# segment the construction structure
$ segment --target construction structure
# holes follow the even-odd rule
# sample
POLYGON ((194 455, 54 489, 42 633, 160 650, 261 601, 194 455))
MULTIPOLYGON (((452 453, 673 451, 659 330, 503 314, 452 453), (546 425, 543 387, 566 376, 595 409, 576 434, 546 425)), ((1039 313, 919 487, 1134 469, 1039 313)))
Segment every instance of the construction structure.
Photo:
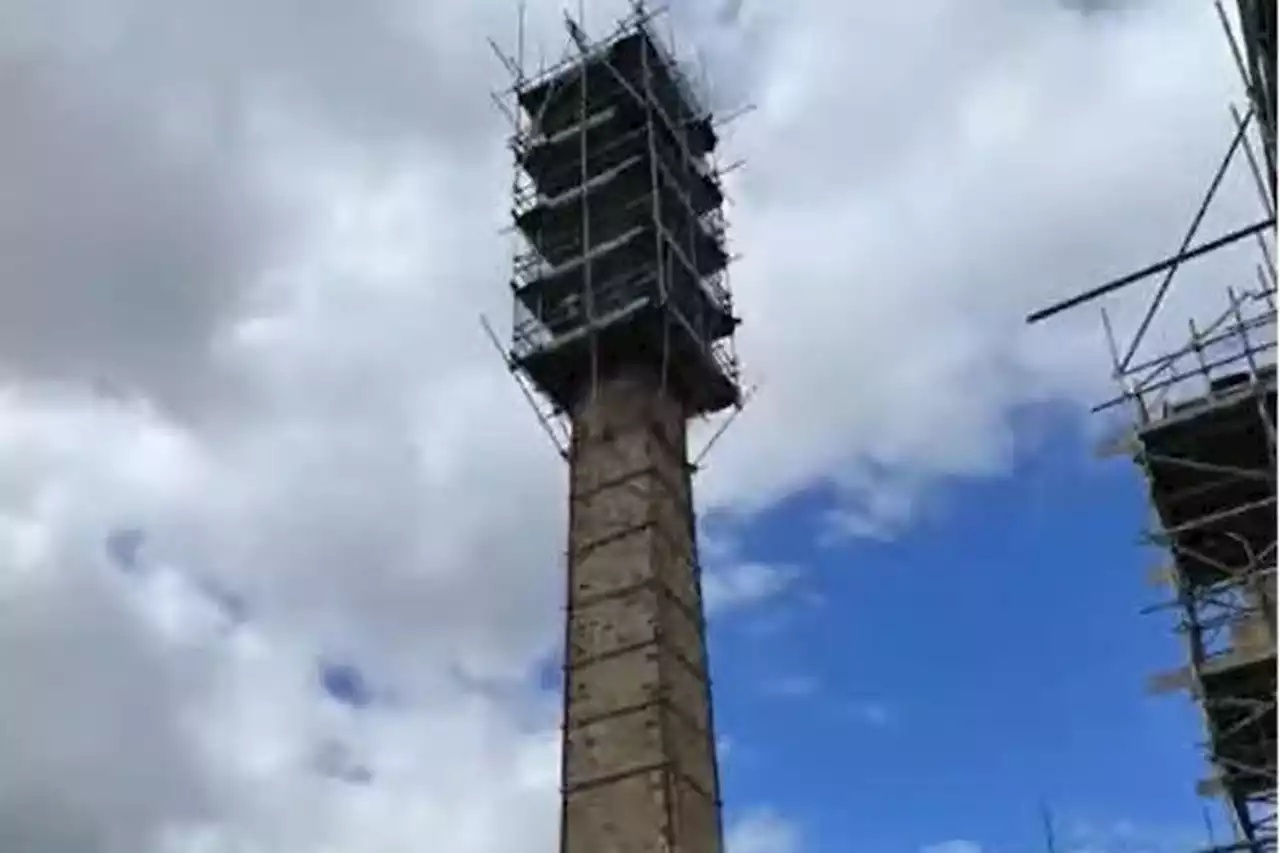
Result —
POLYGON ((504 108, 513 125, 515 262, 511 285, 515 310, 512 344, 505 356, 569 465, 570 496, 564 678, 561 851, 571 853, 717 853, 722 849, 720 798, 687 439, 690 419, 740 407, 741 393, 731 339, 737 324, 728 287, 721 173, 714 161, 718 133, 706 100, 674 58, 674 48, 656 33, 654 14, 638 4, 607 38, 589 42, 580 21, 566 16, 570 54, 554 66, 526 76, 522 48, 517 59, 500 55, 515 79, 504 108))
POLYGON ((1107 322, 1117 394, 1094 411, 1125 408, 1131 417, 1119 441, 1109 442, 1109 450, 1132 457, 1146 477, 1153 519, 1144 539, 1163 550, 1163 563, 1153 573, 1153 582, 1167 590, 1166 600, 1151 610, 1174 612, 1187 657, 1186 665, 1151 679, 1153 692, 1188 691, 1201 710, 1205 728, 1204 752, 1211 773, 1196 786, 1201 795, 1223 798, 1237 832, 1234 840, 1211 850, 1276 850, 1277 697, 1276 648, 1276 458, 1275 75, 1275 0, 1239 0, 1234 24, 1219 1, 1217 8, 1249 101, 1243 113, 1233 106, 1234 137, 1176 255, 1030 316, 1033 323, 1156 274, 1164 275, 1133 336, 1122 345, 1107 322), (1181 264, 1247 238, 1256 241, 1260 258, 1251 281, 1224 281, 1221 312, 1190 323, 1185 341, 1149 358, 1136 357, 1181 264), (1260 221, 1194 246, 1197 229, 1227 170, 1234 163, 1247 165, 1257 186, 1263 215, 1260 221))

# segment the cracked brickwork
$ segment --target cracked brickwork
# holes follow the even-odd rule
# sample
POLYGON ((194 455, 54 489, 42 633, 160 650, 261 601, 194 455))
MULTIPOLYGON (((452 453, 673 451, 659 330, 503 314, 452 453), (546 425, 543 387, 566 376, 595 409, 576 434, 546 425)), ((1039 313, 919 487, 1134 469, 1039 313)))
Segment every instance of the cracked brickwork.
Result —
POLYGON ((607 379, 573 414, 563 762, 562 853, 722 853, 719 795, 700 591, 696 573, 696 544, 683 408, 651 379, 639 372, 607 379))

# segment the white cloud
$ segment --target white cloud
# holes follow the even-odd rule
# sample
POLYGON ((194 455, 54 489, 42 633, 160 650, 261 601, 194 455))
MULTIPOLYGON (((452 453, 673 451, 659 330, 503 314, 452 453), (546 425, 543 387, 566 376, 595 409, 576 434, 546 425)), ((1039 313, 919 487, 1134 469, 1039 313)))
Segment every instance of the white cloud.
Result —
MULTIPOLYGON (((1085 820, 1075 818, 1059 822, 1057 846, 1072 853, 1166 853, 1205 845, 1204 830, 1170 825, 1161 826, 1141 825, 1129 819, 1085 820)), ((922 853, 983 853, 985 847, 977 841, 965 839, 954 839, 928 845, 922 848, 922 853)))
POLYGON ((922 848, 922 853, 983 853, 983 846, 974 841, 962 839, 954 839, 928 845, 922 848))
POLYGON ((794 823, 769 810, 758 810, 746 814, 732 823, 727 831, 725 844, 727 853, 800 853, 802 848, 800 831, 794 823))
POLYGON ((751 607, 776 597, 791 587, 800 575, 794 567, 754 562, 718 565, 703 574, 702 586, 706 609, 711 617, 720 613, 751 607))
MULTIPOLYGON (((844 514, 855 532, 900 529, 919 494, 940 476, 981 475, 1004 469, 1013 449, 1009 412, 1039 401, 1103 393, 1105 348, 1094 310, 1028 330, 1022 318, 1031 310, 1172 250, 1231 135, 1223 101, 1232 91, 1227 55, 1208 15, 1195 3, 1139 4, 1121 14, 1084 17, 1053 3, 934 3, 868 16, 854 4, 778 22, 777 36, 760 61, 760 109, 732 137, 752 165, 735 179, 735 242, 747 255, 736 279, 743 316, 762 318, 743 327, 741 350, 765 383, 756 401, 718 448, 708 479, 710 497, 766 500, 824 478, 845 496, 844 514), (1202 63, 1149 73, 1174 51, 1200 57, 1202 63)), ((1242 164, 1204 231, 1253 219, 1256 209, 1242 164)), ((1184 270, 1180 294, 1236 271, 1243 284, 1253 272, 1232 258, 1184 270)), ((1121 328, 1131 327, 1137 295, 1118 306, 1121 328)), ((1172 326, 1186 319, 1173 305, 1172 326)))
POLYGON ((771 696, 790 699, 810 698, 816 695, 821 689, 821 682, 816 677, 808 675, 790 675, 765 681, 761 686, 762 692, 771 696))
MULTIPOLYGON (((0 848, 15 853, 72 848, 94 853, 365 850, 388 853, 432 847, 468 853, 553 849, 556 819, 554 699, 529 689, 530 671, 556 643, 565 478, 475 324, 477 313, 505 311, 505 263, 495 233, 507 212, 503 128, 483 93, 503 82, 482 36, 513 28, 505 1, 449 6, 394 0, 300 8, 289 1, 18 0, 0 8, 0 103, 14 127, 0 149, 0 531, 0 848), (380 700, 360 713, 324 697, 315 677, 318 659, 350 660, 381 687, 380 700), (147 572, 122 572, 106 546, 119 529, 144 531, 147 572), (321 752, 369 770, 360 785, 314 772, 321 752), (208 599, 212 589, 245 602, 241 625, 208 599)), ((751 509, 825 478, 842 497, 837 513, 896 526, 910 520, 918 493, 939 477, 997 472, 1007 461, 1011 410, 1080 389, 1098 371, 1091 325, 1068 323, 1030 335, 1018 325, 1024 311, 1167 244, 1226 137, 1203 120, 1232 80, 1209 13, 1193 2, 1152 4, 1086 21, 1051 4, 947 2, 869 6, 813 2, 741 6, 739 30, 723 29, 688 5, 681 13, 688 35, 707 48, 714 75, 761 105, 731 140, 751 165, 734 183, 744 353, 765 391, 718 448, 702 482, 704 506, 751 509)), ((710 605, 723 609, 776 596, 792 581, 787 569, 742 561, 708 575, 710 605)), ((753 817, 734 829, 735 853, 796 849, 795 836, 778 817, 753 817)), ((531 3, 530 32, 553 31, 560 4, 531 3)))
POLYGON ((847 712, 856 719, 872 727, 882 728, 892 724, 894 717, 894 711, 890 704, 883 701, 868 699, 860 699, 847 702, 844 707, 847 712))
POLYGON ((765 679, 758 686, 759 692, 768 697, 784 700, 812 700, 821 697, 823 708, 834 713, 838 718, 855 721, 870 728, 881 729, 891 725, 895 718, 895 710, 891 703, 880 699, 862 698, 847 698, 836 695, 836 688, 829 689, 822 679, 810 674, 791 674, 765 679))
POLYGON ((1125 818, 1097 819, 1083 819, 1076 817, 1060 821, 1061 846, 1072 853, 1171 853, 1175 851, 1207 846, 1210 840, 1206 839, 1204 827, 1146 824, 1125 818))

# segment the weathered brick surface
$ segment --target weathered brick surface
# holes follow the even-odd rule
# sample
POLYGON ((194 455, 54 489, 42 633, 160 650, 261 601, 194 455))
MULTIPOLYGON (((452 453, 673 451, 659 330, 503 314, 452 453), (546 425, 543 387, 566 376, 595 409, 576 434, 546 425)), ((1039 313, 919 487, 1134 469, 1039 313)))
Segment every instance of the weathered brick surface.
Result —
POLYGON ((567 660, 563 849, 565 853, 721 853, 715 754, 707 686, 701 603, 695 576, 696 550, 685 450, 685 417, 677 404, 644 378, 620 377, 602 383, 596 395, 575 412, 571 475, 570 588, 567 660))

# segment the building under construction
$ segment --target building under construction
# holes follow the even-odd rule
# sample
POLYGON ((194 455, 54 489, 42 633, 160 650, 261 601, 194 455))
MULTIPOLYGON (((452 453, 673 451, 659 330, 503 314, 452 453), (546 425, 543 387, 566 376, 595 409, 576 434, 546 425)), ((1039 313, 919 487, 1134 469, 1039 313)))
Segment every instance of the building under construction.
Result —
POLYGON ((1110 449, 1133 458, 1146 478, 1153 518, 1145 538, 1165 555, 1152 580, 1167 591, 1165 602, 1151 609, 1175 613, 1187 660, 1181 668, 1154 676, 1150 685, 1155 692, 1188 691, 1203 714, 1208 775, 1196 787, 1202 795, 1222 798, 1232 818, 1237 838, 1213 849, 1269 851, 1276 849, 1277 674, 1276 669, 1276 460, 1275 73, 1275 0, 1239 0, 1235 23, 1216 5, 1248 98, 1243 114, 1233 105, 1234 137, 1177 255, 1032 316, 1032 322, 1152 276, 1164 276, 1134 335, 1121 345, 1108 322, 1118 394, 1096 410, 1126 407, 1133 420, 1110 449), (1185 342, 1149 359, 1135 357, 1145 334, 1160 318, 1162 302, 1181 263, 1241 240, 1255 240, 1260 258, 1251 281, 1222 281, 1222 307, 1218 315, 1191 321, 1185 342), (1196 245, 1197 228, 1230 166, 1250 169, 1265 213, 1260 221, 1196 245))
POLYGON ((718 853, 722 848, 719 789, 686 430, 690 419, 739 406, 741 396, 731 339, 737 323, 727 287, 722 183, 713 159, 718 133, 708 106, 655 31, 651 14, 639 5, 609 38, 590 43, 577 21, 566 17, 571 53, 558 65, 526 77, 521 58, 502 57, 515 77, 508 104, 516 169, 513 216, 518 242, 512 285, 515 313, 509 363, 542 413, 543 423, 569 463, 570 498, 565 646, 561 850, 565 853, 718 853))

